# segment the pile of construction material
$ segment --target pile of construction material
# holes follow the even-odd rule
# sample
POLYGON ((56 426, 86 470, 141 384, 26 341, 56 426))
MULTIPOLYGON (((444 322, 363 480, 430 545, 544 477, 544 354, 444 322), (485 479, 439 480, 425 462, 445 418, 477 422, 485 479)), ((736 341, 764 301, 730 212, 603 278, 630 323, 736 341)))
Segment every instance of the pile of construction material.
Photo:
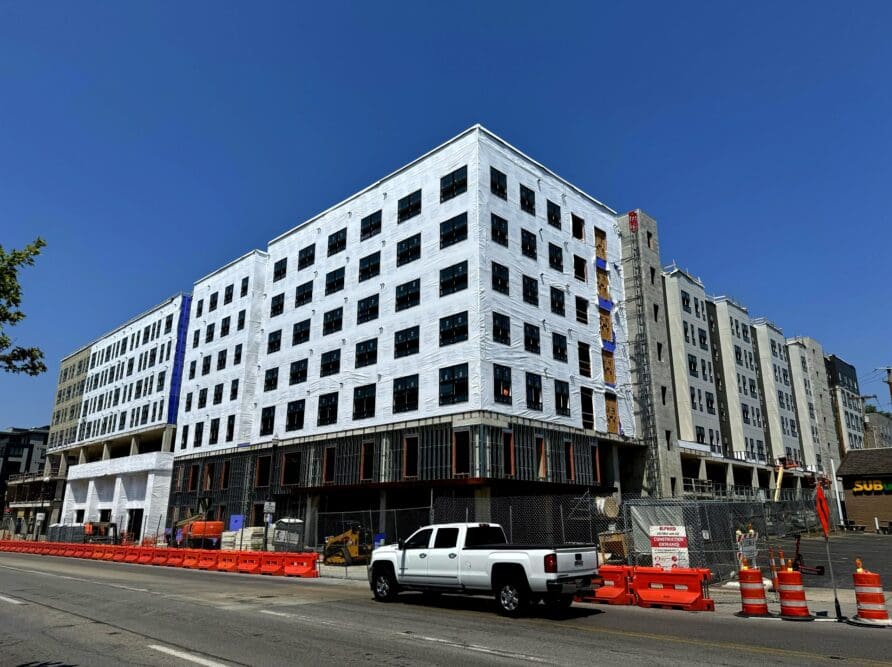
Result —
POLYGON ((273 551, 273 532, 271 529, 267 539, 266 548, 264 548, 264 527, 248 527, 235 531, 224 531, 221 536, 221 550, 228 551, 273 551))

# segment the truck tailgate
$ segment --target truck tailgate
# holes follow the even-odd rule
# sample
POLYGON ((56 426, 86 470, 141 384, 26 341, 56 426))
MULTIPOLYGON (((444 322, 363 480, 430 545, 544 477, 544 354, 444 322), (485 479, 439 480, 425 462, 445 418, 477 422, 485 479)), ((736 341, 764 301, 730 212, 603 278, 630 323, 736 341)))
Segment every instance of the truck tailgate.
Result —
POLYGON ((566 547, 555 549, 557 556, 557 573, 561 575, 571 574, 575 572, 580 572, 597 570, 597 547, 587 545, 578 547, 566 547))

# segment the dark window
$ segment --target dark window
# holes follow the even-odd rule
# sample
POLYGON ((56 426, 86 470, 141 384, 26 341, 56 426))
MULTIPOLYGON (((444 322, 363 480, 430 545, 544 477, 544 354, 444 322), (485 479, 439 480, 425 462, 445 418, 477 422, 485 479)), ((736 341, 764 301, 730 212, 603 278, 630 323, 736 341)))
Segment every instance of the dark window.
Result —
POLYGON ((589 304, 588 300, 577 296, 575 300, 576 304, 576 320, 581 323, 588 324, 588 312, 589 304))
POLYGON ((281 315, 284 311, 284 293, 280 293, 272 297, 270 309, 270 317, 281 315))
POLYGON ((212 342, 214 340, 215 324, 212 323, 206 326, 205 342, 208 343, 212 342))
POLYGON ((584 240, 585 235, 584 232, 584 228, 585 224, 584 219, 574 214, 571 214, 572 226, 572 233, 573 237, 580 240, 584 240))
POLYGON ((360 477, 360 481, 368 481, 372 480, 374 472, 375 454, 375 443, 370 441, 368 442, 363 442, 361 446, 361 454, 360 477))
POLYGON ((274 263, 273 283, 274 282, 281 280, 285 278, 287 273, 287 258, 283 258, 274 263))
POLYGON ((240 297, 244 297, 248 294, 249 284, 249 277, 244 277, 241 282, 240 289, 240 297))
POLYGON ((591 362, 590 345, 580 341, 578 344, 579 374, 585 377, 591 377, 591 362))
POLYGON ((422 190, 417 190, 398 201, 398 222, 400 223, 420 214, 422 209, 422 190))
POLYGON ((219 293, 215 292, 210 295, 209 302, 209 312, 216 310, 218 303, 218 294, 219 293))
POLYGON ((210 445, 217 444, 219 439, 219 428, 220 422, 219 418, 212 418, 210 421, 209 437, 208 444, 210 445))
POLYGON ((528 409, 542 411, 542 392, 541 375, 530 373, 526 373, 526 404, 528 409))
POLYGON ((397 247, 397 267, 419 259, 421 255, 421 234, 419 233, 398 242, 397 247))
POLYGON ((375 383, 354 388, 353 411, 353 420, 364 419, 374 417, 375 413, 376 389, 375 383))
POLYGON ((181 438, 180 449, 187 449, 189 430, 189 425, 187 424, 182 426, 181 434, 181 438))
POLYGON ((300 344, 309 341, 310 335, 310 318, 302 321, 298 322, 293 325, 292 338, 292 345, 300 344))
POLYGON ((551 311, 556 314, 563 316, 565 315, 565 294, 563 290, 555 287, 550 287, 550 293, 551 311))
POLYGON ((262 408, 260 424, 260 436, 273 434, 275 423, 275 406, 270 406, 262 408))
POLYGON ((343 307, 339 307, 325 313, 323 317, 323 335, 327 335, 342 330, 343 314, 343 307))
POLYGON ((329 235, 328 240, 328 249, 327 254, 329 257, 345 250, 347 242, 347 229, 344 228, 329 235))
POLYGON ((242 344, 237 344, 234 348, 233 361, 233 365, 238 365, 241 363, 242 353, 242 344))
POLYGON ((311 280, 297 286, 295 293, 295 307, 299 307, 312 301, 313 287, 313 281, 311 280))
POLYGON ((275 368, 267 369, 265 373, 264 380, 264 391, 271 391, 277 389, 278 375, 278 367, 275 368))
POLYGON ((521 229, 521 249, 523 255, 532 259, 537 259, 537 240, 535 234, 525 229, 521 229))
POLYGON ((526 323, 524 325, 524 342, 525 350, 531 352, 538 354, 540 353, 540 334, 538 326, 526 323))
POLYGON ((507 199, 507 176, 503 173, 491 166, 490 170, 491 192, 502 199, 507 199))
POLYGON ((300 359, 302 360, 295 361, 290 364, 289 383, 291 385, 298 384, 307 381, 308 365, 308 359, 300 359))
POLYGON ((298 268, 299 270, 313 265, 315 260, 315 245, 311 245, 301 249, 298 254, 298 268))
MULTIPOLYGON (((285 431, 293 431, 302 429, 304 425, 305 402, 304 398, 287 403, 285 431)), ((300 467, 299 452, 295 471, 292 466, 289 470, 289 456, 296 456, 293 454, 285 456, 283 475, 283 484, 296 483, 296 481, 287 481, 290 479, 295 480, 299 479, 300 467)))
POLYGON ((382 224, 382 214, 381 209, 371 214, 362 218, 360 226, 360 239, 363 241, 380 233, 382 224))
MULTIPOLYGON (((225 442, 232 442, 234 438, 235 419, 235 415, 228 415, 227 420, 225 438, 225 442)), ((224 467, 223 475, 228 475, 228 467, 224 467)), ((224 462, 224 466, 228 466, 228 462, 224 462)), ((226 488, 225 484, 222 488, 226 488)))
POLYGON ((468 312, 464 312, 440 318, 440 345, 441 347, 468 340, 468 312))
POLYGON ((344 283, 345 269, 342 267, 326 273, 326 285, 325 294, 328 295, 338 292, 344 288, 344 283))
POLYGON ((492 277, 492 288, 496 291, 507 295, 510 291, 509 283, 510 279, 508 267, 492 261, 491 267, 492 277))
POLYGON ((561 209, 559 205, 547 199, 547 218, 549 224, 559 229, 561 228, 561 209))
POLYGON ((576 255, 573 256, 574 262, 574 277, 578 280, 585 282, 587 281, 587 263, 585 259, 576 255))
POLYGON ((226 365, 227 355, 227 349, 222 350, 218 351, 217 360, 217 370, 221 370, 225 369, 226 365))
POLYGON ((440 179, 440 199, 441 203, 461 194, 467 191, 467 167, 463 166, 440 179))
POLYGON ((192 399, 193 395, 192 392, 190 392, 186 394, 185 401, 185 412, 189 412, 191 409, 192 403, 192 399))
POLYGON ((201 447, 203 442, 203 438, 204 422, 199 422, 195 424, 193 444, 196 447, 201 447))
POLYGON ((339 373, 340 371, 340 365, 341 353, 339 349, 326 352, 321 355, 320 377, 323 377, 339 373))
POLYGON ((439 405, 448 405, 466 402, 468 401, 469 384, 468 377, 468 363, 451 366, 439 370, 439 405))
POLYGON ((231 318, 228 316, 221 319, 220 337, 226 337, 230 332, 230 328, 231 318))
POLYGON ((203 306, 204 304, 203 299, 199 299, 196 304, 196 317, 201 317, 203 313, 203 306))
POLYGON ((377 363, 377 354, 378 344, 377 337, 356 343, 355 363, 355 367, 359 368, 377 363))
POLYGON ((506 315, 494 312, 493 315, 493 340, 498 343, 507 345, 511 345, 510 317, 506 315))
POLYGON ((359 273, 358 278, 360 282, 367 280, 380 274, 380 251, 377 251, 369 255, 360 259, 359 266, 359 273))
MULTIPOLYGON (((332 447, 326 447, 323 453, 323 463, 322 467, 323 475, 323 483, 332 483, 335 481, 336 471, 336 463, 337 449, 333 445, 332 447)), ((319 419, 322 419, 321 408, 319 419)))
POLYGON ((324 394, 319 397, 317 420, 317 426, 329 425, 337 423, 338 395, 337 391, 329 394, 324 394))
POLYGON ((268 338, 267 350, 267 354, 271 354, 277 352, 281 349, 281 330, 277 330, 269 333, 268 338))
POLYGON ((231 380, 230 393, 229 400, 236 400, 238 396, 239 381, 238 378, 231 380))
POLYGON ((538 282, 536 278, 531 277, 524 275, 522 279, 523 291, 523 298, 524 302, 533 305, 538 306, 539 302, 539 295, 538 282))
MULTIPOLYGON (((283 456, 282 463, 283 470, 282 475, 282 485, 291 485, 300 484, 301 479, 302 457, 300 451, 287 453, 283 456)), ((304 406, 294 405, 295 414, 299 410, 302 415, 304 406)), ((301 415, 301 426, 294 429, 288 429, 286 425, 286 430, 296 430, 302 427, 303 419, 301 415)), ((295 404, 299 403, 303 404, 304 401, 294 401, 295 404)), ((291 404, 288 404, 289 414, 291 410, 291 404)))
POLYGON ((416 279, 404 284, 396 286, 396 300, 395 311, 401 311, 416 306, 420 303, 420 279, 416 279))
POLYGON ((202 409, 206 407, 207 401, 207 395, 208 391, 206 387, 199 390, 198 397, 197 405, 198 409, 202 409))
POLYGON ((420 328, 418 326, 408 328, 395 332, 394 349, 394 357, 399 358, 419 353, 420 328))
POLYGON ((265 487, 269 486, 271 478, 271 468, 272 456, 261 456, 263 457, 258 457, 255 472, 255 487, 265 487))
POLYGON ((494 399, 496 403, 508 404, 512 404, 512 373, 510 367, 494 364, 493 368, 494 372, 494 399))
POLYGON ((522 210, 535 216, 535 192, 521 184, 520 187, 520 205, 522 210))
POLYGON ((557 415, 570 416, 570 396, 569 383, 561 380, 554 380, 555 394, 555 407, 557 415))
POLYGON ((509 243, 508 238, 508 221, 495 214, 491 214, 491 239, 496 243, 508 247, 509 243))
POLYGON ((440 297, 450 294, 466 289, 468 285, 468 262, 464 261, 446 268, 440 270, 440 297))
POLYGON ((566 336, 555 332, 552 333, 553 354, 553 358, 559 361, 566 362, 568 357, 567 354, 567 340, 566 336))
POLYGON ((549 243, 549 263, 551 268, 563 272, 563 262, 562 249, 555 244, 549 243))
POLYGON ((393 379, 393 413, 400 413, 418 410, 418 386, 419 376, 417 374, 393 379))
POLYGON ((231 303, 233 299, 234 291, 234 285, 230 284, 231 285, 226 286, 224 290, 224 305, 231 303))
POLYGON ((452 245, 467 239, 467 214, 463 213, 443 222, 440 225, 440 247, 441 249, 452 245))
POLYGON ((201 334, 200 329, 196 329, 193 333, 193 337, 192 346, 194 348, 198 347, 200 343, 200 338, 201 334))
POLYGON ((206 375, 210 372, 211 368, 211 363, 212 359, 209 355, 202 358, 202 376, 206 375))
POLYGON ((379 315, 379 295, 375 294, 357 301, 357 324, 363 323, 377 319, 379 315))
POLYGON ((470 431, 466 429, 453 432, 453 474, 457 476, 466 476, 470 474, 471 466, 471 448, 470 431))
POLYGON ((244 329, 245 324, 246 310, 240 310, 237 316, 237 331, 240 331, 244 329))

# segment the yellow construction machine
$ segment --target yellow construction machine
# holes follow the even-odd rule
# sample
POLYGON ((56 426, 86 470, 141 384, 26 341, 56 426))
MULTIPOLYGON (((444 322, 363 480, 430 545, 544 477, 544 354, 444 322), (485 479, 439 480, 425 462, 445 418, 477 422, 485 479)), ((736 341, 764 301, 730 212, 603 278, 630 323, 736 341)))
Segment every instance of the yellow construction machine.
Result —
POLYGON ((323 555, 323 563, 327 565, 338 565, 343 566, 368 564, 372 549, 366 529, 358 524, 352 524, 348 529, 338 535, 332 536, 326 539, 323 555))

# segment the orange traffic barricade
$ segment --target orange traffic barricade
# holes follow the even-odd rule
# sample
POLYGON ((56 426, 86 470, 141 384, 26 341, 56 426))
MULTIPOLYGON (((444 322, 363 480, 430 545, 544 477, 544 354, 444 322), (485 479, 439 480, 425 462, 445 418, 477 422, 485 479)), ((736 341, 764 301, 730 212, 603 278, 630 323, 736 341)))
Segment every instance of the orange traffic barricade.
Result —
POLYGON ((92 551, 89 557, 94 560, 102 560, 106 552, 106 547, 103 545, 93 545, 92 551))
POLYGON ((284 566, 285 558, 283 553, 278 553, 266 552, 262 554, 261 559, 260 573, 266 575, 272 575, 276 576, 280 575, 284 575, 284 566))
POLYGON ((102 560, 108 561, 112 561, 116 553, 122 549, 122 547, 111 545, 105 548, 105 550, 102 556, 102 560))
POLYGON ((241 573, 254 574, 260 573, 261 557, 259 552, 250 552, 244 551, 239 553, 237 564, 237 571, 241 573))
POLYGON ((188 549, 184 551, 182 567, 190 569, 198 569, 198 564, 201 550, 193 549, 188 549))
POLYGON ((747 560, 744 556, 739 574, 739 582, 741 597, 742 609, 737 615, 743 617, 766 617, 771 616, 768 609, 767 602, 762 574, 760 568, 749 568, 747 560))
POLYGON ((65 548, 61 554, 65 557, 73 557, 75 553, 76 545, 69 543, 65 545, 65 548))
POLYGON ((213 570, 217 569, 219 554, 220 552, 213 550, 201 550, 197 565, 198 569, 207 570, 213 570))
POLYGON ((141 549, 137 547, 128 547, 125 551, 125 557, 124 561, 128 563, 136 563, 141 553, 141 549))
POLYGON ((711 577, 710 570, 702 568, 675 568, 668 570, 657 567, 635 567, 633 571, 632 589, 637 600, 637 605, 646 608, 670 608, 688 611, 715 611, 714 600, 708 598, 708 582, 711 577))
POLYGON ((113 554, 112 560, 115 562, 124 562, 126 557, 127 549, 129 548, 121 546, 116 548, 113 554))
POLYGON ((632 567, 621 565, 604 565, 599 568, 598 573, 602 580, 602 585, 594 590, 593 598, 586 598, 587 601, 617 605, 631 605, 636 602, 631 587, 631 581, 632 567))
POLYGON ((287 576, 294 576, 306 578, 314 578, 319 577, 317 553, 287 553, 283 554, 284 558, 283 569, 283 574, 287 576))
POLYGON ((857 607, 857 614, 848 622, 859 625, 886 627, 892 625, 885 601, 885 596, 880 575, 868 571, 863 568, 861 559, 856 559, 856 570, 853 574, 854 585, 857 607))
POLYGON ((185 555, 185 550, 181 549, 174 549, 168 549, 168 556, 165 565, 171 567, 182 567, 185 555))
POLYGON ((238 556, 239 552, 233 551, 221 551, 217 558, 217 570, 224 572, 234 572, 238 571, 238 556))
POLYGON ((164 548, 155 548, 152 559, 151 564, 155 566, 162 566, 167 564, 168 556, 170 549, 164 548))
POLYGON ((778 572, 778 592, 780 599, 780 616, 785 620, 808 621, 814 620, 808 609, 801 573, 792 569, 792 563, 788 559, 787 568, 778 572))
POLYGON ((139 564, 151 564, 154 557, 154 548, 148 547, 139 547, 139 555, 136 562, 139 564))

